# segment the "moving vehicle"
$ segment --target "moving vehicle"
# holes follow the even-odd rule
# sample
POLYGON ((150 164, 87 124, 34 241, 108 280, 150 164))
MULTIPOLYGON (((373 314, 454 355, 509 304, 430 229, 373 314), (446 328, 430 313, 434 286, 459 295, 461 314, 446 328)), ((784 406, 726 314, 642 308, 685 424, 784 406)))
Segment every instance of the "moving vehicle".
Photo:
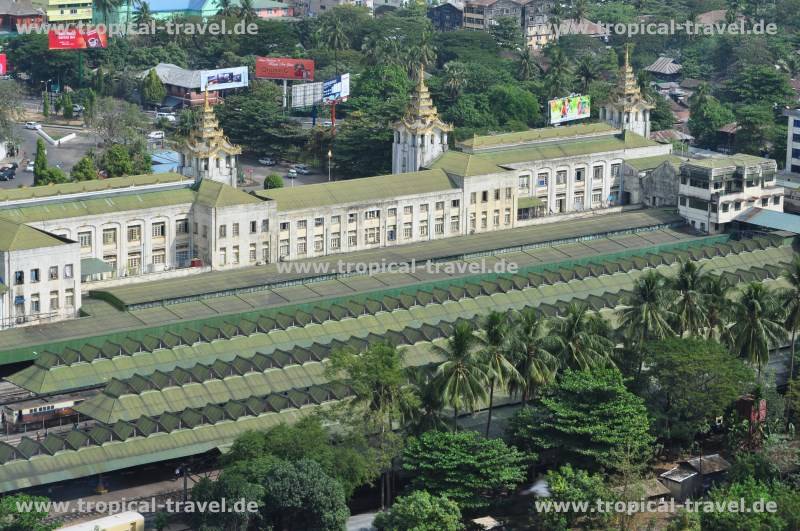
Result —
POLYGON ((28 172, 32 173, 34 170, 34 161, 32 160, 30 160, 26 166, 25 169, 26 172, 28 172))
POLYGON ((85 396, 81 394, 72 395, 65 395, 51 400, 33 399, 7 404, 0 407, 0 429, 7 434, 17 432, 26 432, 75 422, 78 417, 73 408, 85 400, 85 396))
POLYGON ((272 166, 276 164, 275 160, 269 157, 259 158, 258 161, 259 163, 266 166, 272 166))
POLYGON ((81 113, 85 110, 84 106, 77 104, 73 104, 72 109, 74 113, 81 113))
POLYGON ((30 121, 25 123, 25 129, 34 130, 36 130, 41 129, 41 125, 36 122, 32 121, 30 121))
POLYGON ((147 135, 148 139, 155 140, 160 140, 165 138, 165 134, 164 131, 153 131, 147 135))
POLYGON ((288 170, 287 174, 287 178, 293 179, 297 177, 298 173, 296 169, 292 168, 288 170))

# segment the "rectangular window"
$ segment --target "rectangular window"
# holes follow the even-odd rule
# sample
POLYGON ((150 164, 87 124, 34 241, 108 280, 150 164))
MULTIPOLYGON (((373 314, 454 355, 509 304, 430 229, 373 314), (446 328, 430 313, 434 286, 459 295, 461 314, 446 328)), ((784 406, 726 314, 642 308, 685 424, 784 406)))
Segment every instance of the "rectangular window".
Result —
POLYGON ((166 261, 166 252, 163 250, 153 251, 152 258, 152 263, 155 265, 164 265, 166 261))
POLYGON ((116 232, 117 233, 116 229, 113 228, 109 229, 103 229, 103 245, 108 246, 117 244, 116 232))
POLYGON ((282 239, 279 243, 279 257, 284 258, 289 255, 289 240, 287 239, 282 239))
POLYGON ((389 225, 387 228, 387 240, 390 241, 396 241, 396 225, 389 225))
POLYGON ((239 223, 233 223, 232 226, 232 236, 234 237, 238 237, 240 233, 239 227, 239 223))
POLYGON ((113 269, 111 270, 116 270, 117 266, 117 259, 116 255, 108 255, 103 257, 103 261, 107 264, 113 269))
POLYGON ((256 261, 257 257, 257 251, 256 244, 252 243, 250 244, 249 245, 249 250, 248 259, 251 263, 256 261))
POLYGON ((15 274, 15 285, 20 285, 24 284, 24 272, 22 271, 16 271, 15 274))
POLYGON ((318 253, 320 253, 324 251, 324 239, 323 235, 316 235, 314 241, 314 251, 318 253))
POLYGON ((556 184, 559 185, 564 185, 566 182, 567 175, 567 171, 565 170, 560 170, 556 172, 556 184))
POLYGON ((341 233, 337 232, 331 234, 330 243, 330 249, 333 250, 339 250, 341 245, 340 240, 340 234, 341 233))
POLYGON ((296 249, 297 247, 297 254, 299 255, 303 255, 307 254, 307 242, 306 237, 299 237, 297 240, 296 249))
POLYGON ((281 222, 280 225, 280 231, 288 231, 289 229, 289 222, 281 222))
POLYGON ((349 231, 348 232, 348 246, 352 248, 357 246, 357 233, 355 230, 351 230, 349 231))
POLYGON ((183 219, 181 220, 177 220, 176 223, 176 233, 179 234, 188 234, 189 230, 189 223, 188 219, 183 219))
POLYGON ((40 280, 40 271, 37 267, 36 269, 31 269, 30 274, 30 279, 32 283, 38 283, 40 280))
POLYGON ((51 291, 50 293, 49 306, 49 310, 51 311, 55 311, 59 309, 59 292, 57 291, 51 291))
POLYGON ((340 224, 341 218, 341 216, 337 215, 333 216, 331 216, 331 223, 332 225, 336 225, 340 224))
POLYGON ((761 201, 761 205, 765 207, 768 206, 769 206, 769 198, 762 198, 761 201))
POLYGON ((64 267, 64 278, 67 279, 72 279, 73 277, 73 265, 71 264, 66 264, 64 267))
POLYGON ((389 208, 387 212, 387 216, 390 217, 396 217, 397 212, 397 208, 389 208))
POLYGON ((725 213, 729 211, 729 203, 724 203, 720 206, 722 207, 722 212, 725 213))
POLYGON ((584 181, 584 177, 585 169, 583 168, 579 168, 575 170, 575 181, 578 182, 582 182, 584 181))
POLYGON ((357 221, 357 213, 349 213, 348 216, 348 223, 356 223, 357 221))
POLYGON ((443 235, 444 233, 444 219, 445 218, 441 217, 435 219, 435 225, 434 230, 436 235, 443 235))
POLYGON ((453 201, 452 199, 451 206, 453 208, 459 208, 460 206, 460 200, 458 199, 454 199, 453 201))
POLYGON ((470 213, 469 222, 469 224, 470 230, 474 231, 476 228, 476 214, 474 213, 470 213))
POLYGON ((512 197, 512 188, 510 187, 506 187, 505 190, 505 198, 507 199, 511 199, 512 197))
POLYGON ((460 229, 460 225, 459 216, 452 216, 450 221, 451 225, 450 229, 451 233, 459 233, 460 229))
POLYGON ((470 197, 470 204, 475 204, 477 195, 476 192, 471 192, 470 197))
POLYGON ((251 220, 250 223, 250 234, 254 234, 257 233, 258 228, 258 224, 256 220, 251 220))
POLYGON ((428 221, 426 220, 420 220, 419 227, 419 236, 424 237, 428 236, 428 221))
POLYGON ((324 224, 324 218, 322 217, 317 217, 316 219, 315 217, 314 223, 315 227, 322 227, 324 224))
POLYGON ((225 225, 220 225, 218 231, 218 236, 220 239, 228 237, 227 236, 227 226, 225 225))
POLYGON ((49 275, 48 273, 49 280, 57 280, 59 271, 58 266, 53 266, 49 267, 49 275))
POLYGON ((484 203, 488 202, 488 198, 489 194, 488 191, 483 191, 481 194, 481 202, 484 203))
POLYGON ((495 227, 500 225, 500 211, 498 210, 494 210, 493 215, 493 224, 495 227))
POLYGON ((437 211, 444 210, 444 201, 439 201, 435 203, 435 208, 437 211))
POLYGON ((227 264, 227 248, 223 247, 219 249, 219 260, 220 266, 223 266, 227 264))
POLYGON ((71 308, 75 306, 75 301, 74 290, 73 288, 69 288, 65 290, 65 305, 67 308, 71 308))
POLYGON ((544 173, 539 173, 537 177, 537 186, 540 187, 547 187, 548 175, 545 171, 544 173))
POLYGON ((37 314, 41 312, 40 305, 40 298, 38 293, 33 293, 30 298, 30 314, 37 314))
POLYGON ((264 242, 266 243, 262 243, 262 253, 261 258, 264 263, 269 263, 270 261, 270 256, 269 243, 264 242))
POLYGON ((611 165, 611 176, 612 178, 616 178, 620 176, 620 172, 621 164, 617 163, 611 165))
POLYGON ((518 188, 522 189, 526 189, 529 188, 530 178, 530 177, 526 175, 527 176, 520 176, 518 179, 518 188))
POLYGON ((138 274, 141 266, 141 255, 137 253, 135 254, 129 254, 127 263, 128 265, 128 269, 131 274, 138 274))
POLYGON ((404 224, 403 231, 403 235, 404 239, 411 239, 412 237, 412 223, 408 222, 404 224))
POLYGON ((378 219, 379 217, 379 210, 371 210, 365 212, 365 219, 369 220, 374 219, 378 219))
POLYGON ((379 228, 374 227, 372 228, 367 228, 365 231, 365 240, 366 244, 375 244, 380 243, 380 237, 379 228))
POLYGON ((594 166, 593 169, 593 180, 598 181, 602 180, 603 178, 603 166, 594 166))
POLYGON ((738 211, 741 210, 741 205, 743 204, 739 201, 736 201, 734 204, 734 210, 738 211))
POLYGON ((424 213, 423 214, 428 212, 428 204, 423 204, 419 206, 420 210, 420 213, 424 213))
POLYGON ((203 225, 202 232, 202 238, 207 239, 208 237, 208 227, 207 225, 203 225))
POLYGON ((306 220, 298 220, 296 224, 298 230, 301 230, 306 229, 307 225, 306 220))
POLYGON ((773 195, 772 201, 774 205, 779 205, 780 203, 780 196, 776 195, 774 197, 773 195))
POLYGON ((131 226, 127 228, 127 238, 128 242, 137 242, 141 241, 141 226, 131 226))
POLYGON ((508 226, 511 222, 511 210, 507 207, 504 212, 504 224, 508 226))
POLYGON ((261 222, 261 232, 263 233, 268 232, 269 228, 269 220, 267 219, 263 219, 261 222))
POLYGON ((494 199, 495 201, 500 200, 500 189, 495 189, 494 192, 494 199))
POLYGON ((488 226, 488 214, 485 210, 481 215, 481 228, 485 230, 488 226))
POLYGON ((91 232, 82 232, 78 234, 78 239, 80 244, 80 248, 84 249, 85 248, 91 248, 92 242, 92 237, 91 232))
POLYGON ((162 223, 156 223, 152 225, 152 238, 163 238, 165 235, 165 223, 161 222, 162 223))
POLYGON ((193 234, 198 234, 198 224, 197 222, 193 222, 193 234))
POLYGON ((592 193, 592 208, 600 206, 601 202, 602 194, 598 192, 594 192, 596 193, 592 193))

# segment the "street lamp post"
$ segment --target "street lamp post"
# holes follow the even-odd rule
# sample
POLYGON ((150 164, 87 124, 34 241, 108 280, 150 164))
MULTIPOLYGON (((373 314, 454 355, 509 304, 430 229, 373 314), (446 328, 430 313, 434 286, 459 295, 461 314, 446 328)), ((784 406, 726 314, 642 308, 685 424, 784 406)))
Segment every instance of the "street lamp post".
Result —
POLYGON ((332 151, 333 150, 329 149, 327 154, 328 156, 328 180, 330 183, 331 179, 331 169, 332 155, 332 151))

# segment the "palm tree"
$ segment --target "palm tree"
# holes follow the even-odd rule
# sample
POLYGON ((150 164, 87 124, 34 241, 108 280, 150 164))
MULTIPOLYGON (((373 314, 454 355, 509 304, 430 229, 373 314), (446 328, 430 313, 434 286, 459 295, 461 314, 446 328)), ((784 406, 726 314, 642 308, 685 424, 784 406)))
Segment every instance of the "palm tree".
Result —
POLYGON ((558 356, 561 368, 576 368, 581 370, 612 363, 610 358, 615 344, 609 337, 610 331, 606 322, 599 315, 589 314, 588 305, 571 303, 568 307, 565 315, 555 318, 553 332, 559 343, 558 356))
POLYGON ((444 87, 448 92, 451 99, 456 100, 461 94, 467 83, 467 68, 464 63, 456 61, 450 61, 444 65, 444 87))
POLYGON ((332 49, 334 52, 334 63, 338 74, 338 51, 346 49, 350 46, 350 39, 348 34, 340 17, 335 15, 329 15, 320 19, 320 24, 317 30, 316 35, 319 45, 332 49))
POLYGON ((436 376, 443 403, 450 405, 454 410, 454 429, 458 430, 457 421, 459 410, 468 409, 472 411, 478 402, 487 399, 485 385, 488 378, 479 355, 480 339, 474 332, 472 326, 467 321, 460 321, 455 325, 452 335, 447 341, 446 346, 434 345, 433 349, 446 359, 438 365, 436 376))
POLYGON ((509 327, 507 315, 493 310, 485 318, 481 334, 485 347, 482 353, 489 385, 488 414, 486 429, 486 437, 489 437, 493 408, 493 401, 495 386, 502 388, 507 387, 511 381, 520 381, 520 376, 510 358, 509 341, 509 327))
POLYGON ((411 434, 417 435, 432 430, 444 430, 448 428, 448 423, 442 415, 444 405, 440 391, 435 377, 436 369, 429 366, 409 366, 406 371, 408 378, 407 388, 418 398, 416 404, 406 400, 403 405, 408 406, 409 410, 403 411, 403 417, 409 419, 407 426, 411 434))
POLYGON ((223 17, 228 17, 232 16, 235 12, 235 7, 232 0, 216 0, 216 4, 219 9, 218 10, 217 14, 223 17))
POLYGON ((545 83, 549 90, 549 95, 553 97, 564 94, 568 94, 572 91, 574 80, 574 74, 568 59, 560 47, 551 44, 546 50, 546 54, 549 60, 549 67, 545 76, 545 83))
POLYGON ((708 326, 708 314, 703 286, 708 276, 696 262, 681 260, 678 273, 671 283, 677 297, 673 302, 675 323, 675 330, 681 335, 687 333, 691 336, 700 334, 702 330, 708 326))
POLYGON ((406 65, 408 72, 412 73, 416 71, 420 64, 425 65, 433 64, 436 60, 436 48, 433 42, 433 32, 429 29, 424 29, 418 41, 414 42, 412 46, 406 46, 406 65))
POLYGON ((147 1, 141 0, 143 1, 138 2, 138 9, 133 19, 136 24, 141 26, 148 25, 153 19, 149 4, 147 1))
POLYGON ((534 78, 538 70, 538 66, 535 61, 529 47, 526 46, 517 51, 517 76, 520 81, 527 81, 534 78))
POLYGON ((580 61, 577 66, 576 74, 580 84, 582 92, 586 92, 591 83, 599 78, 599 67, 597 62, 592 56, 586 55, 580 61))
POLYGON ((572 11, 572 16, 574 20, 579 21, 585 18, 587 14, 588 8, 586 0, 575 0, 572 11))
POLYGON ((730 283, 721 275, 707 275, 702 286, 702 290, 705 298, 707 311, 707 338, 711 339, 716 331, 719 341, 724 344, 732 344, 728 324, 731 313, 731 305, 726 293, 730 290, 730 283))
POLYGON ((121 4, 121 0, 95 0, 94 4, 94 8, 98 10, 102 14, 103 18, 103 21, 107 26, 109 13, 113 11, 118 8, 121 4))
POLYGON ((558 359, 554 353, 558 352, 559 342, 553 337, 547 334, 547 327, 545 319, 533 308, 525 308, 514 319, 511 331, 511 349, 514 354, 514 365, 521 378, 510 381, 508 387, 512 394, 520 393, 523 407, 531 397, 536 387, 546 385, 553 382, 557 373, 558 365, 558 359))
POLYGON ((668 296, 667 283, 663 276, 654 271, 648 271, 637 280, 625 307, 619 310, 620 327, 623 332, 628 347, 635 349, 639 356, 639 366, 638 373, 641 374, 643 362, 642 346, 646 341, 666 338, 675 334, 669 323, 673 313, 668 309, 668 296))
POLYGON ((785 337, 786 333, 779 318, 779 307, 777 298, 765 285, 759 282, 752 282, 746 285, 734 307, 733 341, 734 353, 757 367, 759 380, 761 380, 761 373, 763 368, 769 361, 770 349, 785 337))
POLYGON ((789 380, 794 379, 795 343, 797 332, 800 327, 800 257, 796 256, 783 275, 791 286, 783 293, 783 300, 786 316, 784 323, 784 328, 791 332, 790 370, 789 375, 789 380))
POLYGON ((238 14, 246 23, 250 22, 259 17, 258 16, 253 3, 253 0, 239 0, 239 7, 238 14))

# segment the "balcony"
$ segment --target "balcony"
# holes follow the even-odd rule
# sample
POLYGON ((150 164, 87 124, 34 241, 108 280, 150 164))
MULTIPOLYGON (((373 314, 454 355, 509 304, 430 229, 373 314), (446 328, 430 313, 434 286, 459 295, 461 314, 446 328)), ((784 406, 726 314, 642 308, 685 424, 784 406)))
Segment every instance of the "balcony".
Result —
POLYGON ((60 10, 56 9, 48 10, 47 18, 49 22, 70 22, 84 20, 92 20, 92 8, 86 8, 84 9, 77 9, 75 13, 69 13, 69 9, 65 9, 64 14, 60 14, 60 10))

